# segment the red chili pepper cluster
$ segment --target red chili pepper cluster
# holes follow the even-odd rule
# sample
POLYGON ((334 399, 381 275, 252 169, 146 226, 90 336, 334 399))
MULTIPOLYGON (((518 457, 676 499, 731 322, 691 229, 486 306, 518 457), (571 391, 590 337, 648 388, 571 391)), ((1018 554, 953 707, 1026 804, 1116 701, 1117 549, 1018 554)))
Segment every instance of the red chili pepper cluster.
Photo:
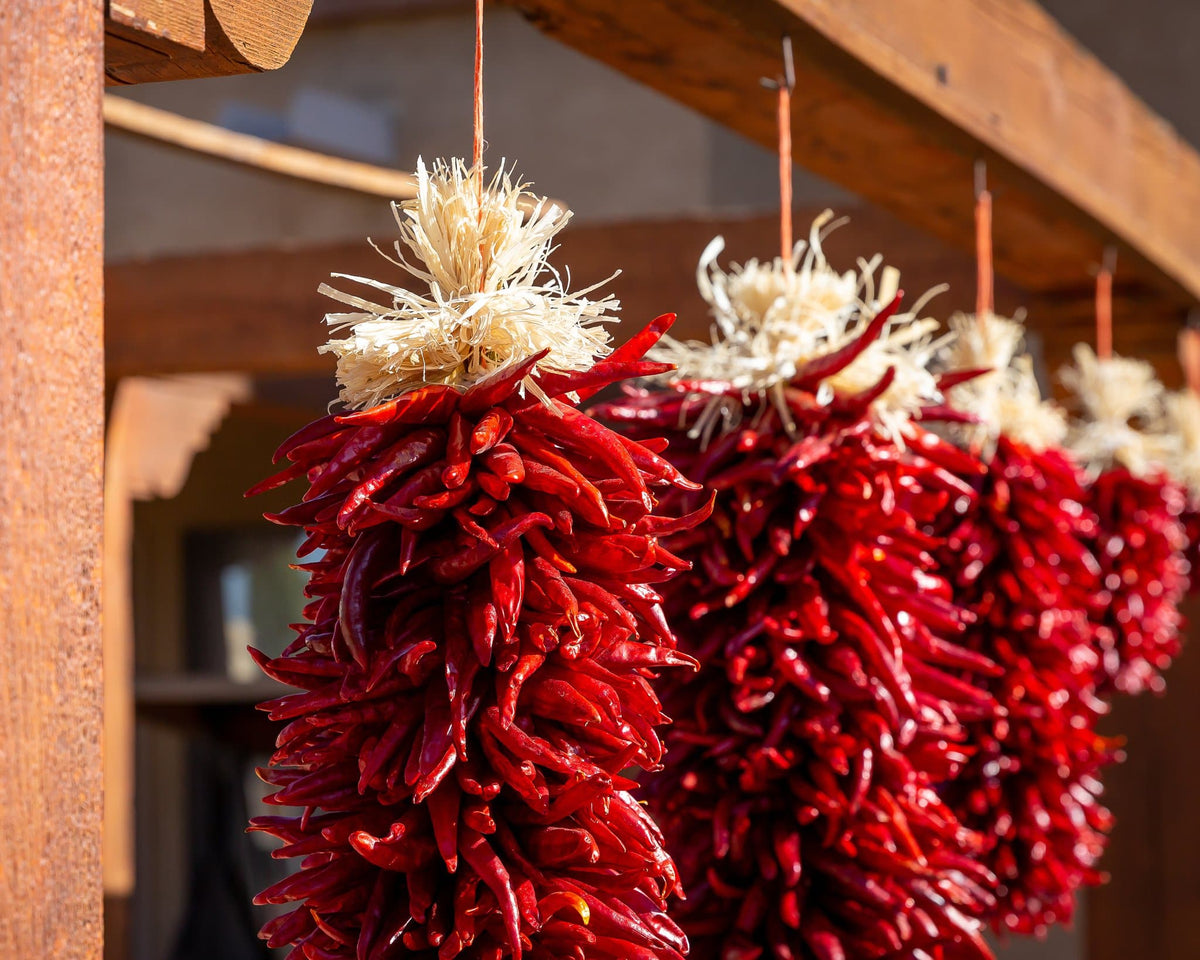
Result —
MULTIPOLYGON (((998 671, 991 659, 960 644, 968 615, 952 602, 950 586, 935 570, 936 540, 921 531, 954 503, 969 503, 974 491, 960 479, 979 464, 916 426, 907 450, 877 435, 867 409, 887 385, 818 405, 814 389, 864 346, 815 361, 781 392, 796 430, 785 431, 778 410, 754 396, 745 403, 746 426, 704 445, 687 434, 710 399, 687 390, 720 386, 680 383, 678 393, 635 391, 600 412, 636 436, 667 433, 671 459, 682 472, 716 491, 712 522, 673 537, 668 545, 694 568, 666 587, 667 609, 683 649, 702 663, 698 675, 673 674, 664 703, 673 718, 664 770, 647 781, 650 810, 664 827, 688 897, 676 912, 700 960, 895 958, 990 957, 976 918, 991 908, 994 877, 976 860, 984 839, 962 825, 934 789, 970 759, 966 726, 992 719, 996 703, 980 682, 998 671)), ((682 494, 683 509, 696 508, 702 495, 682 494)))
POLYGON ((1135 693, 1166 690, 1162 674, 1181 650, 1183 619, 1177 607, 1189 585, 1189 565, 1184 553, 1189 539, 1182 520, 1187 498, 1181 487, 1164 476, 1138 477, 1122 466, 1103 472, 1089 490, 1088 504, 1098 517, 1098 530, 1093 549, 1100 564, 1105 600, 1097 631, 1101 651, 1100 688, 1106 692, 1135 693))
POLYGON ((975 752, 962 771, 941 792, 962 820, 987 840, 983 861, 998 878, 997 902, 990 919, 997 930, 1042 935, 1050 924, 1071 921, 1077 888, 1103 881, 1097 866, 1113 818, 1099 801, 1101 767, 1115 758, 1116 744, 1096 734, 1096 721, 1107 708, 1096 696, 1095 679, 1099 658, 1094 643, 1092 617, 1100 607, 1100 568, 1086 545, 1096 534, 1096 518, 1081 505, 1086 499, 1076 466, 1058 450, 1037 451, 1001 436, 985 475, 970 478, 977 488, 975 504, 947 536, 938 556, 955 589, 955 598, 976 613, 965 640, 970 648, 995 660, 998 668, 987 687, 1003 709, 1000 715, 971 724, 969 738, 975 752))
MULTIPOLYGON (((667 520, 656 513, 656 490, 694 487, 649 448, 619 437, 560 398, 544 403, 517 392, 541 355, 464 391, 432 385, 368 410, 318 420, 283 443, 292 465, 255 489, 261 491, 303 475, 310 484, 302 502, 269 519, 309 533, 300 555, 324 552, 310 564, 308 620, 282 657, 256 657, 265 673, 303 691, 262 705, 283 727, 264 779, 278 788, 268 802, 305 808, 300 817, 258 817, 251 826, 284 840, 278 857, 304 857, 300 870, 262 893, 257 903, 299 902, 298 908, 269 922, 261 932, 271 947, 294 944, 294 960, 390 959, 679 960, 687 949, 685 936, 662 912, 678 881, 658 828, 630 793, 627 767, 655 768, 663 752, 654 727, 665 719, 649 682, 660 667, 691 664, 675 650, 655 586, 686 566, 660 545, 660 535, 688 528, 701 517, 667 520)), ((547 397, 586 396, 613 380, 664 369, 638 360, 671 321, 665 317, 589 372, 540 376, 536 383, 547 397)))

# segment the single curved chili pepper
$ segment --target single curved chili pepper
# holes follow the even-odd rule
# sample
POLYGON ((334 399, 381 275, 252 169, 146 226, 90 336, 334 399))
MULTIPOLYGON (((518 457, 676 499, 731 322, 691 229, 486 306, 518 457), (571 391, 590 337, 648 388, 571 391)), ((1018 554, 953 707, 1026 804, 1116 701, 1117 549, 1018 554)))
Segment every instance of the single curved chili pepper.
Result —
POLYGON ((452 388, 441 385, 430 385, 404 394, 394 399, 364 410, 336 415, 337 424, 350 426, 379 425, 399 423, 418 424, 444 424, 458 404, 458 394, 452 388))
POLYGON ((548 349, 539 352, 512 366, 504 368, 472 385, 462 396, 458 409, 467 417, 477 416, 486 410, 512 398, 519 385, 549 353, 548 349))

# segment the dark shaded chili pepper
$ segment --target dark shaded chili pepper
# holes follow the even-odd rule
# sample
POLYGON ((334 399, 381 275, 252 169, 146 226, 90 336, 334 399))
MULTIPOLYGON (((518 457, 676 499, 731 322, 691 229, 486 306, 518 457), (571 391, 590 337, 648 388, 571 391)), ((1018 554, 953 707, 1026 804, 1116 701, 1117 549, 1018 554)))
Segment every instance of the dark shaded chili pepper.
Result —
MULTIPOLYGON (((262 706, 285 726, 263 777, 276 787, 267 802, 302 806, 299 816, 256 818, 252 826, 284 841, 278 855, 302 857, 298 872, 260 895, 259 901, 297 904, 263 929, 264 938, 310 960, 380 960, 399 955, 421 960, 559 960, 681 960, 687 941, 662 911, 679 878, 658 830, 627 791, 637 786, 623 771, 657 764, 663 752, 654 726, 666 720, 650 683, 663 668, 695 664, 676 650, 654 590, 638 583, 598 584, 590 570, 612 558, 634 571, 630 579, 666 579, 683 563, 656 540, 663 531, 686 531, 708 515, 705 503, 680 520, 657 513, 657 495, 694 486, 658 455, 622 440, 559 399, 546 402, 522 387, 534 362, 508 367, 465 391, 431 387, 298 433, 282 450, 299 458, 283 475, 308 477, 317 490, 271 519, 304 528, 309 552, 308 619, 281 657, 255 656, 263 671, 302 690, 262 706)), ((594 385, 629 370, 645 371, 636 349, 572 383, 594 385)))

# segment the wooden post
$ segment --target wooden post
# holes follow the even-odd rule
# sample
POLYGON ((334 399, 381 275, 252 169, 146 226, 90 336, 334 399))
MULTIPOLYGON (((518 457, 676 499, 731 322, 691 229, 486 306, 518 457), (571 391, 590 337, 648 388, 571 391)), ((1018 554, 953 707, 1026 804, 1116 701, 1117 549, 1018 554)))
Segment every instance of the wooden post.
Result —
POLYGON ((0 771, 4 771, 0 814, 0 957, 94 960, 101 955, 101 655, 99 605, 103 433, 102 256, 103 202, 101 96, 103 81, 104 7, 102 0, 5 0, 0 6, 0 164, 5 188, 0 194, 0 618, 0 771))

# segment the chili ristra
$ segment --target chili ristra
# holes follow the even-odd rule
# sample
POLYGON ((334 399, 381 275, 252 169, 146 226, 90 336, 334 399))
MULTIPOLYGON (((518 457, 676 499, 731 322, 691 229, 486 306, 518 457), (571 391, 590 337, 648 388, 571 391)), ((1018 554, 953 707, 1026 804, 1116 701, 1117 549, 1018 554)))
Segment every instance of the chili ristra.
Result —
POLYGON ((1106 596, 1095 631, 1102 655, 1097 680, 1103 692, 1136 693, 1165 690, 1164 672, 1181 649, 1183 620, 1177 607, 1188 587, 1187 534, 1182 521, 1187 502, 1183 488, 1166 472, 1173 453, 1157 429, 1165 413, 1163 389, 1149 363, 1122 357, 1097 358, 1086 345, 1076 345, 1073 364, 1060 374, 1075 397, 1080 415, 1074 422, 1069 443, 1089 472, 1088 506, 1098 517, 1098 530, 1091 546, 1101 566, 1101 584, 1106 596))
POLYGON ((942 787, 942 795, 962 820, 986 839, 982 860, 998 879, 996 905, 989 917, 997 930, 1043 936, 1050 925, 1071 922, 1077 889, 1104 880, 1097 865, 1114 821, 1100 800, 1102 767, 1119 757, 1118 743, 1097 734, 1097 721, 1108 709, 1096 692, 1097 651, 1092 618, 1101 610, 1100 567, 1086 544, 1097 529, 1096 517, 1080 504, 1085 500, 1077 467, 1059 449, 1037 451, 1001 435, 987 463, 987 473, 974 479, 978 491, 973 507, 948 534, 938 555, 959 599, 976 615, 966 635, 967 646, 992 658, 1001 670, 987 686, 1002 708, 1001 715, 972 724, 968 736, 974 752, 962 770, 942 787))
MULTIPOLYGON (((666 719, 650 683, 662 668, 694 665, 676 646, 660 608, 659 585, 687 566, 666 549, 660 531, 688 529, 705 516, 665 517, 656 508, 663 492, 696 488, 648 448, 618 437, 577 410, 578 398, 617 378, 665 369, 640 357, 671 321, 662 317, 628 347, 575 372, 540 365, 554 355, 545 349, 470 382, 432 383, 304 427, 277 451, 291 464, 250 492, 260 492, 303 475, 309 486, 299 503, 268 519, 303 529, 309 602, 293 643, 277 658, 254 653, 264 673, 300 691, 261 705, 282 727, 263 779, 275 788, 267 803, 303 809, 299 815, 257 817, 250 826, 284 841, 276 856, 301 858, 300 870, 258 895, 256 903, 297 905, 266 924, 261 933, 271 947, 291 945, 295 960, 380 960, 391 957, 487 960, 681 960, 688 944, 664 906, 679 881, 659 828, 635 798, 631 769, 657 767, 663 754, 656 727, 666 719)), ((453 223, 469 240, 475 225, 503 215, 512 194, 489 200, 479 218, 449 175, 442 185, 465 211, 453 223)), ((359 356, 354 371, 372 399, 376 388, 359 356)), ((464 379, 479 356, 472 353, 447 379, 464 379)), ((502 259, 501 239, 489 234, 493 257, 502 259)), ((527 285, 505 297, 538 295, 527 285)))
MULTIPOLYGON (((668 677, 663 701, 672 717, 663 771, 646 778, 649 809, 664 827, 688 897, 675 911, 699 958, 829 960, 874 957, 990 956, 978 919, 992 907, 995 879, 977 858, 985 839, 961 823, 935 790, 969 761, 968 725, 994 718, 997 704, 983 684, 1000 670, 993 660, 961 643, 971 616, 955 602, 934 558, 939 542, 924 531, 947 510, 967 508, 976 492, 963 478, 980 465, 904 416, 889 419, 903 437, 885 429, 877 404, 896 383, 910 388, 917 371, 899 371, 878 345, 892 330, 896 303, 885 309, 851 306, 860 283, 825 270, 815 230, 806 265, 777 263, 762 277, 753 263, 731 278, 704 278, 723 333, 711 356, 700 349, 691 369, 713 369, 711 378, 676 378, 669 389, 633 389, 597 412, 633 438, 666 435, 666 457, 716 496, 709 522, 667 538, 667 548, 693 567, 662 590, 683 651, 701 661, 699 674, 668 677), (772 317, 757 313, 747 325, 719 307, 740 289, 757 290, 772 317), (791 365, 780 344, 801 345, 806 354, 791 365), (825 331, 799 325, 815 313, 831 321, 825 331), (759 378, 763 369, 786 372, 772 383, 759 378)), ((667 500, 678 513, 706 507, 705 493, 675 492, 667 500)))
POLYGON ((1097 721, 1108 709, 1097 692, 1098 647, 1094 622, 1105 606, 1100 565, 1089 548, 1099 529, 1096 516, 1088 507, 1082 471, 1062 448, 1068 426, 1062 409, 1042 399, 1029 355, 1020 352, 1024 331, 1020 323, 989 313, 979 316, 956 315, 949 323, 956 336, 940 357, 947 369, 984 369, 988 372, 947 389, 950 404, 972 414, 972 422, 956 424, 947 431, 984 469, 963 475, 975 492, 968 509, 938 525, 938 560, 958 599, 975 614, 964 643, 995 661, 999 669, 986 686, 1001 708, 997 716, 970 724, 971 759, 939 791, 961 819, 986 839, 981 859, 997 877, 996 904, 987 917, 997 931, 1043 935, 1051 924, 1070 922, 1078 888, 1103 880, 1097 865, 1113 820, 1100 801, 1102 766, 1118 757, 1118 744, 1097 734, 1097 721))
MULTIPOLYGON (((1167 416, 1165 424, 1171 443, 1167 464, 1169 475, 1186 491, 1186 501, 1182 517, 1187 542, 1186 557, 1188 564, 1188 588, 1190 593, 1200 592, 1200 391, 1197 383, 1167 397, 1165 405, 1167 416)), ((1192 331, 1184 342, 1192 346, 1183 352, 1186 380, 1195 380, 1196 348, 1200 341, 1192 331)))
POLYGON ((1182 649, 1184 621, 1178 607, 1189 586, 1189 564, 1185 554, 1189 541, 1183 519, 1188 502, 1184 490, 1161 471, 1142 477, 1121 466, 1102 472, 1089 488, 1088 504, 1099 520, 1092 548, 1100 563, 1105 602, 1098 618, 1096 634, 1101 653, 1100 684, 1104 691, 1134 694, 1149 690, 1161 694, 1166 688, 1164 673, 1182 649))

